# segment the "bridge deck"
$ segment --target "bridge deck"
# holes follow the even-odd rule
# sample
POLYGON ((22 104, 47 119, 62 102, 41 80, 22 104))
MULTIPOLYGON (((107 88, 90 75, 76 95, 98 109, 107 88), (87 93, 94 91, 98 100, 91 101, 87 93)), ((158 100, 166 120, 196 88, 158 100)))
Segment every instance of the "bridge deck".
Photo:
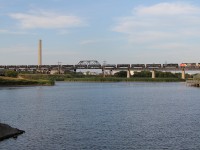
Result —
POLYGON ((1 69, 18 70, 28 70, 32 69, 49 70, 58 68, 59 69, 66 70, 83 69, 95 69, 112 70, 124 70, 141 71, 150 71, 154 70, 159 71, 182 71, 183 69, 186 71, 200 71, 200 66, 180 67, 160 67, 152 66, 148 67, 144 66, 138 67, 140 66, 135 66, 127 64, 116 64, 118 65, 112 64, 101 65, 99 64, 88 64, 90 65, 84 64, 79 64, 75 65, 43 65, 39 66, 35 65, 11 65, 5 66, 1 65, 0 68, 1 69))

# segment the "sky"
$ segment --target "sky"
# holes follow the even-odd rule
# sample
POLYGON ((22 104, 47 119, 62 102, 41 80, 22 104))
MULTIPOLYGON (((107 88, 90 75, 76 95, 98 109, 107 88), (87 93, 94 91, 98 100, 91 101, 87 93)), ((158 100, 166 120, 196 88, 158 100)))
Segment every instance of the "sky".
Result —
POLYGON ((126 63, 130 64, 143 63, 162 63, 200 63, 200 0, 14 0, 10 1, 6 0, 0 0, 0 65, 37 65, 38 59, 38 43, 41 38, 42 42, 42 64, 49 64, 53 65, 62 62, 62 64, 76 64, 82 60, 96 60, 103 65, 103 62, 109 64, 126 63))

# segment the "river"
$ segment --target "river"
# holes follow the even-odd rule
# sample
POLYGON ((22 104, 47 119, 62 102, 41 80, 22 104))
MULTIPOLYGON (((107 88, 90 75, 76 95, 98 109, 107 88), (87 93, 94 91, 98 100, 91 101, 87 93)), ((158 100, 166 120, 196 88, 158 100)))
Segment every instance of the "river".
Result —
POLYGON ((80 150, 84 149, 89 150, 130 150, 134 149, 138 150, 173 149, 200 149, 200 89, 186 86, 185 83, 154 83, 132 82, 106 83, 92 83, 70 82, 56 82, 56 86, 16 87, 0 87, 0 122, 8 124, 12 126, 26 131, 26 133, 19 136, 16 140, 11 139, 0 142, 0 150, 80 150))

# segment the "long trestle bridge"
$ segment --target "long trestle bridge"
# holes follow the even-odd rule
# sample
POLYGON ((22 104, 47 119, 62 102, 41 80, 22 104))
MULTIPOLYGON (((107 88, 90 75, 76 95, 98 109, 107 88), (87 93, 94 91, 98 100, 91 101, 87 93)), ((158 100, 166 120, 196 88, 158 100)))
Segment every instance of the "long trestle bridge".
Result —
POLYGON ((20 72, 23 71, 30 71, 49 72, 53 70, 56 71, 67 71, 67 70, 76 72, 76 70, 81 69, 101 69, 102 71, 103 76, 105 77, 105 72, 106 70, 115 71, 127 71, 127 78, 130 78, 130 71, 151 71, 152 73, 152 78, 155 78, 155 71, 181 71, 182 73, 182 79, 185 79, 185 71, 200 71, 200 63, 183 63, 179 65, 179 64, 172 63, 168 64, 103 64, 101 65, 98 61, 94 60, 83 60, 78 63, 79 64, 73 65, 60 65, 62 64, 54 65, 0 65, 0 70, 12 70, 20 72))

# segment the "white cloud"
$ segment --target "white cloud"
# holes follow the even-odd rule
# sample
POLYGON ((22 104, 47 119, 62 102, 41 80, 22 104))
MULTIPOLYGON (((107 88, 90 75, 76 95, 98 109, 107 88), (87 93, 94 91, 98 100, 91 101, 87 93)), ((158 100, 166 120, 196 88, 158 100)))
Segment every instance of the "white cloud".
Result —
POLYGON ((190 40, 200 38, 200 7, 197 7, 190 4, 182 3, 162 3, 151 6, 142 6, 134 8, 132 15, 120 18, 118 18, 117 23, 112 30, 127 35, 129 42, 134 43, 147 44, 152 43, 150 44, 155 44, 159 42, 169 43, 174 42, 185 42, 189 39, 190 40))
POLYGON ((185 3, 161 3, 148 7, 143 7, 145 6, 138 7, 134 9, 134 12, 137 12, 137 14, 142 15, 173 15, 182 14, 180 15, 187 14, 185 15, 190 14, 198 13, 200 12, 199 8, 191 5, 189 5, 185 3))
POLYGON ((25 34, 31 35, 29 34, 34 35, 36 34, 34 33, 23 32, 17 31, 11 31, 3 29, 1 31, 0 29, 0 34, 7 34, 20 35, 27 35, 25 34))
POLYGON ((41 28, 67 28, 74 27, 83 26, 84 24, 83 20, 79 17, 72 15, 68 15, 60 14, 53 12, 39 11, 37 12, 31 11, 28 13, 13 13, 9 15, 10 17, 19 21, 19 26, 22 28, 28 29, 41 28))

